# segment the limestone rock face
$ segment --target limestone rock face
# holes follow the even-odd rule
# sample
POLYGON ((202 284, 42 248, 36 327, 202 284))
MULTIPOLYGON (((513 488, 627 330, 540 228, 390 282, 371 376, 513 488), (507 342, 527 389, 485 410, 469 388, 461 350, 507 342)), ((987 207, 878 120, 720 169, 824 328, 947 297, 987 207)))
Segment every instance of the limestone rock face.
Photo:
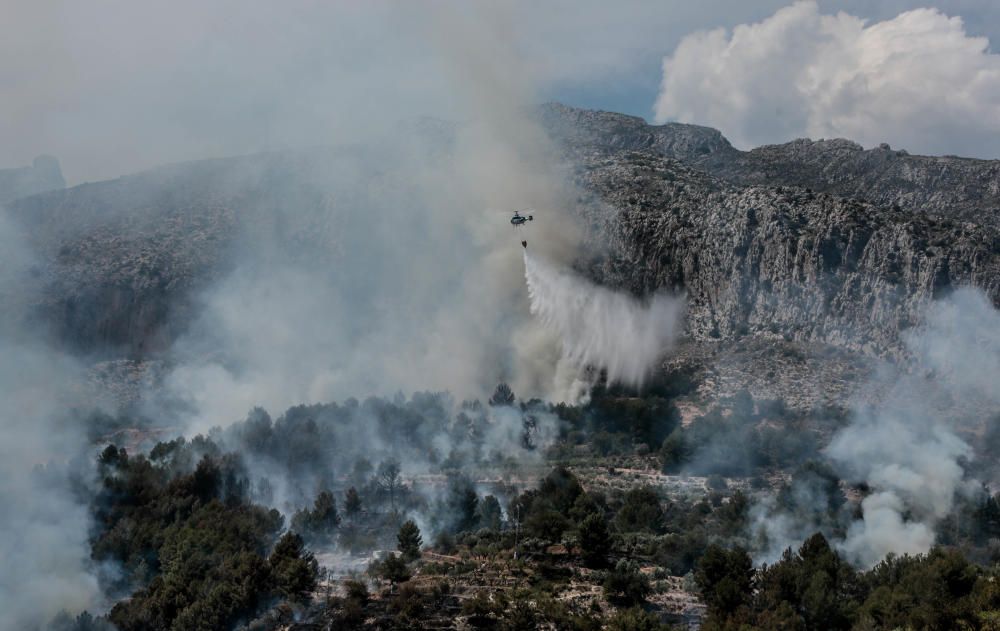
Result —
MULTIPOLYGON (((552 104, 539 109, 540 120, 562 153, 579 195, 578 209, 591 241, 577 265, 596 279, 643 296, 660 289, 683 291, 688 299, 686 331, 698 344, 745 339, 825 345, 884 358, 899 353, 899 332, 915 324, 927 302, 961 285, 979 286, 1000 306, 1000 197, 997 161, 912 156, 883 147, 867 150, 845 140, 799 141, 742 152, 736 149, 715 129, 679 124, 652 126, 637 118, 552 104)), ((5 205, 23 227, 38 254, 36 313, 62 343, 99 358, 144 358, 170 345, 197 312, 196 292, 226 271, 237 243, 262 243, 262 239, 238 240, 241 233, 277 234, 283 243, 321 242, 309 251, 323 251, 349 223, 364 224, 365 195, 394 186, 390 169, 369 154, 363 160, 351 150, 319 149, 175 164, 114 180, 22 197, 5 205), (337 221, 329 211, 333 197, 344 212, 337 221)), ((452 128, 437 121, 423 122, 415 132, 447 139, 452 128)), ((53 165, 44 161, 31 168, 52 173, 53 165)))
POLYGON ((992 226, 939 218, 796 188, 728 185, 678 162, 647 153, 621 152, 578 156, 577 184, 597 197, 589 211, 601 237, 611 243, 611 255, 589 262, 590 273, 642 295, 663 287, 685 291, 688 298, 688 332, 698 340, 727 340, 749 335, 825 343, 875 355, 892 355, 898 348, 899 332, 915 323, 927 302, 957 286, 972 285, 981 288, 1000 305, 1000 233, 992 226))
POLYGON ((735 185, 772 185, 795 186, 868 201, 883 206, 898 206, 904 210, 994 225, 1000 224, 1000 160, 983 160, 945 156, 941 157, 910 155, 905 151, 892 150, 888 145, 866 150, 856 143, 842 139, 818 140, 801 139, 783 144, 765 146, 747 151, 736 150, 716 129, 673 123, 655 126, 635 117, 612 113, 576 109, 557 104, 548 104, 540 108, 540 119, 557 141, 574 150, 608 151, 628 149, 676 159, 735 185))

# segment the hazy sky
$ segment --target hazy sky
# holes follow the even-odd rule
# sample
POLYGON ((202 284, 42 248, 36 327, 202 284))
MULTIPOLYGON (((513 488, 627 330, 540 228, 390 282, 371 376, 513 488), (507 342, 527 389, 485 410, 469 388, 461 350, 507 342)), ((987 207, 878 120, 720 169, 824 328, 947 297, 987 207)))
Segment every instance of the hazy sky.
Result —
POLYGON ((491 45, 517 51, 519 59, 508 67, 529 101, 560 100, 568 104, 627 112, 650 119, 692 121, 719 127, 740 146, 785 140, 798 135, 853 135, 867 145, 881 140, 922 152, 1000 156, 994 110, 1000 73, 985 40, 1000 41, 1000 3, 984 0, 803 2, 730 0, 622 2, 579 1, 468 3, 329 2, 298 0, 280 3, 235 0, 150 2, 5 0, 4 20, 0 24, 0 167, 26 164, 40 152, 58 156, 70 184, 115 176, 165 162, 294 146, 350 142, 412 116, 468 117, 475 114, 448 57, 464 55, 490 56, 491 45), (477 35, 455 42, 455 29, 440 24, 463 22, 477 35), (910 20, 899 13, 929 5, 941 11, 910 20), (871 62, 884 52, 891 60, 871 62))

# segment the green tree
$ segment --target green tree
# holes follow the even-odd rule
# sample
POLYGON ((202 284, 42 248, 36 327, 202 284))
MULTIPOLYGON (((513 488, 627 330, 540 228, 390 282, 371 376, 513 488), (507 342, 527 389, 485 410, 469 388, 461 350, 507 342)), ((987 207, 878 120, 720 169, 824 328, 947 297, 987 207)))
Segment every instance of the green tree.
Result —
POLYGON ((514 404, 516 398, 512 390, 508 384, 504 382, 500 382, 497 386, 493 394, 488 401, 491 406, 509 406, 514 404))
POLYGON ((368 589, 364 582, 356 580, 348 580, 344 582, 345 593, 347 598, 358 602, 363 607, 368 604, 370 597, 368 589))
POLYGON ((478 497, 472 484, 469 480, 463 477, 457 477, 451 479, 447 501, 447 509, 452 518, 452 528, 454 532, 470 531, 476 528, 479 516, 477 511, 478 505, 478 497))
POLYGON ((312 554, 305 547, 303 540, 299 535, 292 532, 288 532, 280 538, 268 560, 272 574, 274 578, 277 591, 287 598, 297 600, 304 597, 315 588, 318 577, 318 564, 312 554))
POLYGON ((411 582, 405 582, 400 587, 395 597, 390 600, 388 608, 395 615, 396 623, 400 628, 418 628, 426 608, 424 595, 411 582))
POLYGON ((719 620, 724 620, 741 608, 747 605, 751 596, 751 585, 753 577, 753 567, 752 560, 745 550, 739 548, 728 550, 717 545, 710 545, 698 563, 695 572, 695 580, 708 607, 709 616, 719 620))
POLYGON ((642 532, 661 533, 663 529, 664 516, 659 497, 653 488, 647 486, 631 489, 626 492, 622 506, 615 518, 615 525, 621 532, 642 532))
POLYGON ((420 557, 420 548, 423 542, 420 531, 415 522, 411 520, 406 520, 400 527, 397 536, 397 548, 405 561, 413 561, 420 557))
POLYGON ((500 504, 497 498, 493 495, 486 495, 483 499, 479 506, 479 522, 481 526, 495 531, 499 531, 502 524, 502 512, 500 504))
POLYGON ((314 542, 321 542, 325 543, 331 541, 341 520, 337 510, 335 499, 330 491, 321 491, 317 497, 312 510, 304 509, 296 512, 293 516, 291 524, 292 530, 298 532, 314 542))
POLYGON ((559 542, 564 532, 570 528, 569 520, 561 513, 551 508, 534 508, 523 521, 525 531, 531 536, 550 542, 559 542))
POLYGON ((400 555, 390 554, 382 561, 376 564, 374 568, 376 575, 380 578, 389 582, 391 586, 407 581, 411 575, 406 563, 400 555))
POLYGON ((578 531, 579 542, 584 562, 588 567, 595 568, 604 567, 607 563, 607 557, 610 550, 610 537, 604 517, 593 512, 580 523, 578 531))
POLYGON ((572 507, 576 500, 584 491, 576 477, 565 467, 555 467, 540 483, 538 491, 538 497, 547 502, 556 510, 566 515, 572 507))
POLYGON ((821 534, 817 533, 806 540, 796 553, 787 550, 780 561, 758 571, 755 580, 754 609, 759 612, 771 612, 765 615, 761 613, 757 620, 762 624, 765 619, 772 625, 780 619, 785 627, 794 624, 805 628, 848 629, 853 627, 857 613, 859 589, 856 572, 836 554, 821 534), (794 616, 786 615, 794 611, 794 616))
POLYGON ((603 516, 606 505, 606 501, 603 495, 597 493, 589 492, 578 496, 568 514, 571 520, 578 522, 582 522, 588 515, 595 514, 599 514, 603 516))
POLYGON ((644 602, 651 591, 651 586, 648 578, 640 572, 638 566, 633 562, 623 559, 608 573, 602 585, 605 595, 609 601, 619 606, 631 606, 638 605, 644 602))
POLYGON ((881 628, 948 629, 979 628, 974 590, 982 572, 958 551, 936 548, 926 555, 914 557, 888 557, 869 572, 864 579, 873 590, 861 607, 861 614, 871 618, 881 628))
POLYGON ((662 470, 666 473, 674 473, 680 470, 683 465, 690 459, 691 453, 691 447, 682 428, 678 427, 670 434, 665 438, 661 446, 660 455, 662 470))

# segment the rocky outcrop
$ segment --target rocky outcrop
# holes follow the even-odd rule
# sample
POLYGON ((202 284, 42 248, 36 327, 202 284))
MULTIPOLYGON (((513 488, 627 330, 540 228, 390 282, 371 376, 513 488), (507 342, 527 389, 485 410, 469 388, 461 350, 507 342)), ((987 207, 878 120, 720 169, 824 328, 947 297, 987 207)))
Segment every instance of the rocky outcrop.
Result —
POLYGON ((949 156, 939 157, 912 155, 884 145, 868 150, 849 140, 801 140, 744 151, 736 150, 716 129, 675 123, 651 126, 639 118, 620 114, 577 109, 557 104, 548 104, 540 108, 540 118, 555 140, 572 151, 609 152, 633 150, 679 160, 692 167, 709 173, 728 183, 739 185, 794 186, 868 201, 881 206, 897 206, 901 209, 996 226, 1000 224, 1000 160, 980 160, 949 156))
POLYGON ((797 188, 752 186, 735 188, 674 161, 649 153, 621 152, 579 157, 578 185, 596 196, 589 212, 602 234, 593 238, 610 240, 612 255, 590 263, 590 273, 642 295, 663 287, 683 290, 688 295, 688 332, 699 340, 726 340, 748 335, 824 343, 876 355, 893 354, 898 348, 899 332, 917 322, 928 301, 962 285, 979 286, 1000 306, 1000 233, 994 228, 969 222, 947 220, 797 188))
POLYGON ((25 197, 39 193, 64 188, 65 184, 58 160, 50 156, 39 156, 34 159, 31 166, 0 170, 0 204, 4 204, 21 197, 25 197))
MULTIPOLYGON (((541 110, 542 121, 561 147, 580 194, 579 208, 598 256, 579 262, 592 276, 642 295, 663 288, 685 291, 689 302, 687 330, 693 340, 705 342, 752 338, 827 344, 877 357, 898 351, 899 333, 917 321, 926 303, 958 286, 977 285, 1000 305, 1000 228, 992 205, 999 198, 989 176, 994 162, 908 156, 883 148, 867 151, 847 141, 800 141, 741 153, 716 130, 690 125, 649 126, 639 118, 549 105, 541 110)), ((37 309, 62 343, 96 356, 142 358, 171 344, 194 315, 198 289, 226 271, 239 243, 267 244, 272 233, 287 247, 268 256, 294 256, 337 249, 336 236, 372 238, 364 212, 379 212, 369 196, 398 186, 384 155, 361 155, 358 150, 316 149, 173 165, 114 180, 36 195, 7 204, 12 215, 25 227, 39 256, 37 309), (347 212, 331 214, 332 198, 347 212), (249 230, 256 238, 237 238, 249 230)), ((412 132, 433 137, 445 152, 451 127, 425 120, 412 132)))

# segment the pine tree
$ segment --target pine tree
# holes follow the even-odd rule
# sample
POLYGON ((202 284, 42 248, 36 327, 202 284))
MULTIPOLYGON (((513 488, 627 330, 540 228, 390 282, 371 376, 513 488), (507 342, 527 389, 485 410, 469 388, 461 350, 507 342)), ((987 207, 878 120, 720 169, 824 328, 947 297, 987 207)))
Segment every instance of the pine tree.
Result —
POLYGON ((292 530, 299 533, 314 542, 325 542, 330 540, 341 521, 337 509, 334 497, 329 491, 321 491, 317 497, 312 510, 304 509, 296 512, 292 519, 291 526, 292 530))
POLYGON ((500 382, 497 386, 493 394, 488 401, 491 406, 506 406, 513 405, 516 398, 512 390, 508 384, 504 382, 500 382))
POLYGON ((422 541, 421 534, 417 525, 412 520, 408 520, 401 525, 397 535, 398 549, 405 561, 412 561, 419 558, 422 541))
POLYGON ((400 555, 390 555, 375 567, 378 576, 393 585, 409 580, 411 574, 405 562, 400 555))
POLYGON ((580 523, 578 537, 583 559, 587 566, 593 568, 603 567, 607 563, 607 559, 610 548, 610 538, 605 519, 599 514, 591 513, 580 523))
POLYGON ((379 487, 385 494, 389 496, 392 512, 396 513, 396 496, 402 484, 401 471, 399 463, 391 459, 381 463, 378 469, 377 476, 377 483, 379 487))
POLYGON ((502 511, 499 502, 495 496, 491 495, 487 495, 483 499, 479 506, 479 522, 483 527, 499 531, 502 524, 502 511))

